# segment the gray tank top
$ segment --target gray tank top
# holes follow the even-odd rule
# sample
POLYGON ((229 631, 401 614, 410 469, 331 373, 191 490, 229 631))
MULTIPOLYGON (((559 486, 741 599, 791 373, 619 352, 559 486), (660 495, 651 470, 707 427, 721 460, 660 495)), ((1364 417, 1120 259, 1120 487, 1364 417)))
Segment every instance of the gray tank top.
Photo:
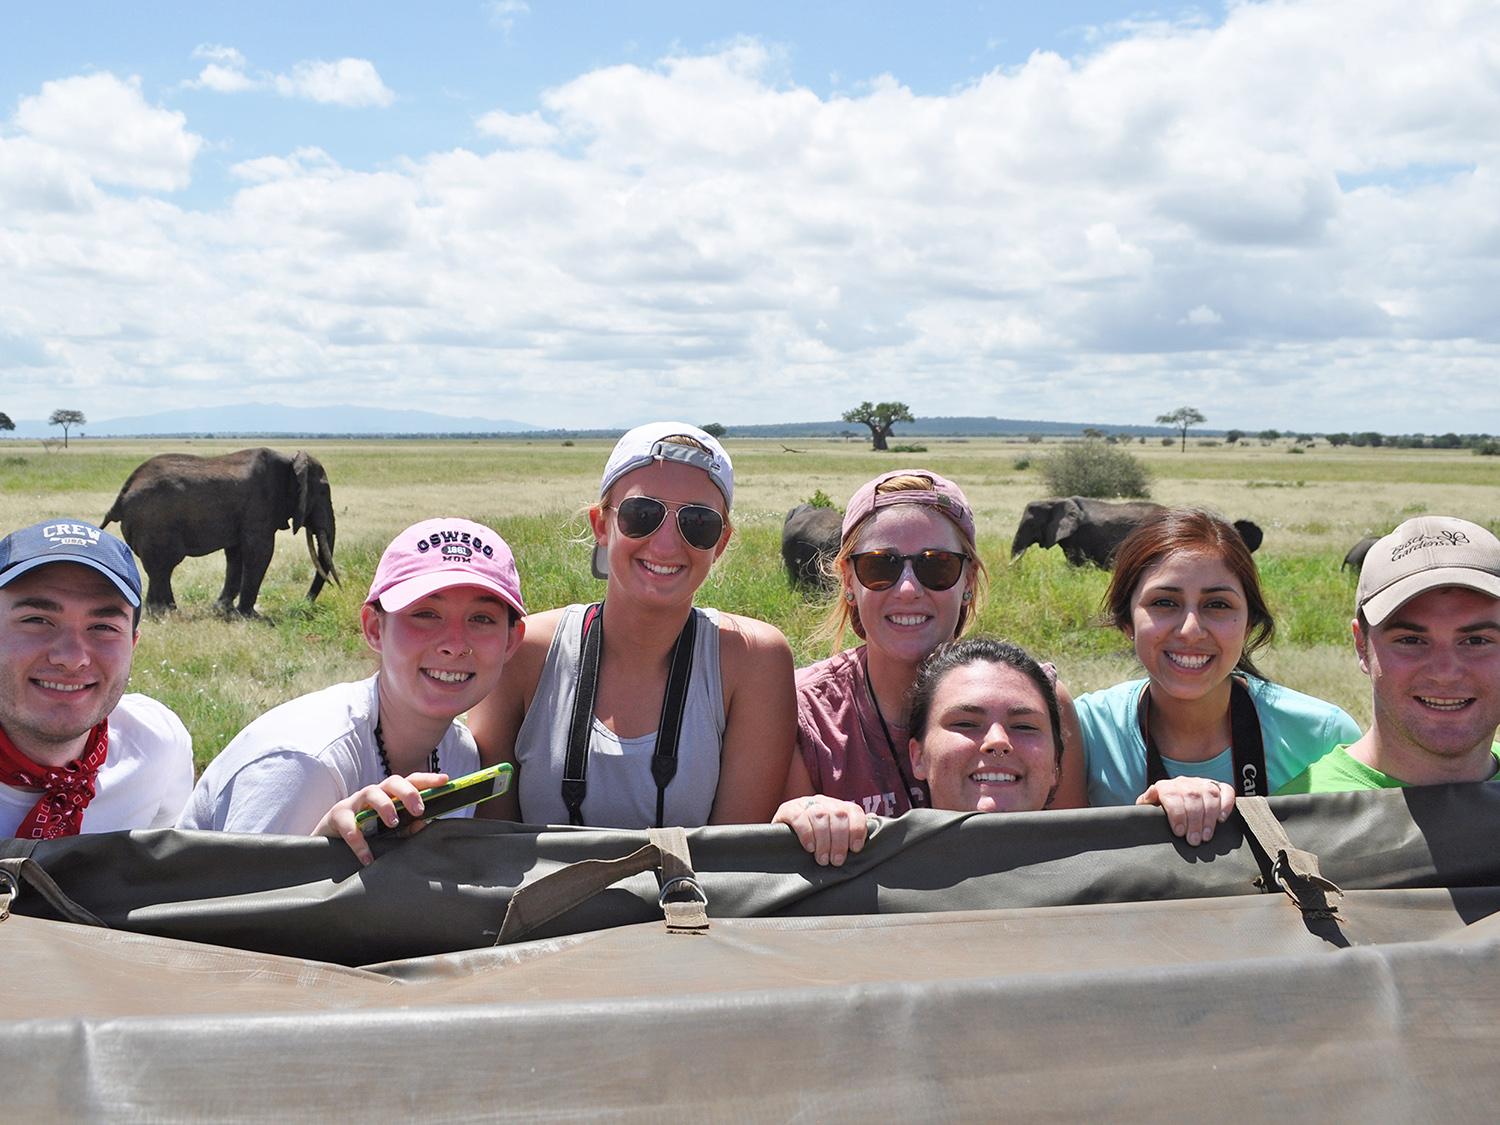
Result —
MULTIPOLYGON (((560 793, 580 659, 583 605, 571 605, 563 612, 549 649, 537 688, 517 736, 518 794, 522 819, 531 824, 569 824, 569 813, 560 793)), ((696 631, 692 669, 678 746, 678 769, 666 790, 663 823, 668 826, 697 827, 707 824, 717 790, 725 720, 719 656, 719 616, 716 610, 703 609, 706 619, 696 631)), ((588 826, 641 829, 655 826, 657 789, 650 766, 656 739, 655 733, 627 739, 617 736, 595 717, 592 721, 583 822, 588 826)))

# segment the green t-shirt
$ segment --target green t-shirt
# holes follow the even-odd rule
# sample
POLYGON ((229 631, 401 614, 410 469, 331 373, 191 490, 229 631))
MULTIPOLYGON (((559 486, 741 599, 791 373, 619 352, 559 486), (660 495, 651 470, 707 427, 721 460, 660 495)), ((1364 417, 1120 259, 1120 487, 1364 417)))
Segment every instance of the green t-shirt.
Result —
MULTIPOLYGON (((1275 795, 1401 788, 1410 787, 1407 783, 1386 774, 1355 759, 1347 753, 1347 745, 1340 745, 1282 786, 1275 795)), ((1500 744, 1494 744, 1491 749, 1497 760, 1497 769, 1500 769, 1500 744)))

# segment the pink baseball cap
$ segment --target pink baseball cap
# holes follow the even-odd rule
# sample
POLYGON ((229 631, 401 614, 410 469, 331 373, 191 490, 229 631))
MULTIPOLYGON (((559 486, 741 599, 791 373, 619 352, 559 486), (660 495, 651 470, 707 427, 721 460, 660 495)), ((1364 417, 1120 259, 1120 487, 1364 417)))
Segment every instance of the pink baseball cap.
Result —
POLYGON ((932 507, 941 512, 959 528, 970 542, 975 541, 976 533, 974 517, 966 497, 960 488, 950 480, 924 469, 899 469, 885 473, 860 487, 851 498, 846 508, 841 527, 841 539, 846 541, 853 530, 867 517, 880 508, 903 504, 912 504, 932 507), (932 482, 929 489, 877 492, 880 485, 893 478, 908 476, 926 478, 932 482))
POLYGON ((385 550, 377 567, 366 603, 378 602, 385 611, 396 612, 433 593, 454 587, 477 586, 495 594, 520 615, 525 616, 518 573, 510 548, 496 532, 471 521, 450 516, 422 521, 402 531, 385 550))

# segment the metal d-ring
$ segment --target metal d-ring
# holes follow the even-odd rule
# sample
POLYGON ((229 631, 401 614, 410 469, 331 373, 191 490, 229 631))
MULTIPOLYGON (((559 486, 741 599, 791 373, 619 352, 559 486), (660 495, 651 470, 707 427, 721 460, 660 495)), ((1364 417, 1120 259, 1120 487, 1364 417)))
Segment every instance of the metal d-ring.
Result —
POLYGON ((3 921, 9 917, 11 903, 20 897, 20 883, 8 871, 0 870, 0 921, 3 921))
POLYGON ((697 879, 691 876, 678 876, 666 881, 661 887, 658 898, 658 905, 664 909, 669 895, 684 889, 689 893, 696 896, 698 900, 702 905, 706 906, 708 900, 705 892, 697 879))

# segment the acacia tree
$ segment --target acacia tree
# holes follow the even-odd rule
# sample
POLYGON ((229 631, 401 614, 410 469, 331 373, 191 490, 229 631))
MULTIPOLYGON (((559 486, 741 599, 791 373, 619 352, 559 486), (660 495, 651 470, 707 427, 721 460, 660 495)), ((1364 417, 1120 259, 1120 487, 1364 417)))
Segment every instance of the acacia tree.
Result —
POLYGON ((876 404, 866 401, 842 415, 844 421, 864 424, 870 428, 873 451, 883 451, 888 449, 886 438, 891 434, 894 422, 915 422, 907 404, 900 402, 885 402, 876 404))
POLYGON ((71 427, 76 425, 80 426, 86 423, 86 417, 82 411, 66 409, 55 409, 49 419, 49 424, 63 427, 65 448, 68 446, 68 434, 71 427))
POLYGON ((717 439, 723 437, 727 432, 727 427, 722 424, 715 422, 711 422, 700 427, 704 432, 717 439))
POLYGON ((1185 453, 1185 441, 1188 428, 1206 421, 1205 416, 1195 408, 1188 406, 1182 406, 1168 413, 1158 416, 1156 420, 1159 424, 1169 425, 1179 429, 1181 434, 1181 451, 1185 453))
POLYGON ((0 412, 0 431, 13 431, 15 428, 15 424, 7 414, 0 412))

